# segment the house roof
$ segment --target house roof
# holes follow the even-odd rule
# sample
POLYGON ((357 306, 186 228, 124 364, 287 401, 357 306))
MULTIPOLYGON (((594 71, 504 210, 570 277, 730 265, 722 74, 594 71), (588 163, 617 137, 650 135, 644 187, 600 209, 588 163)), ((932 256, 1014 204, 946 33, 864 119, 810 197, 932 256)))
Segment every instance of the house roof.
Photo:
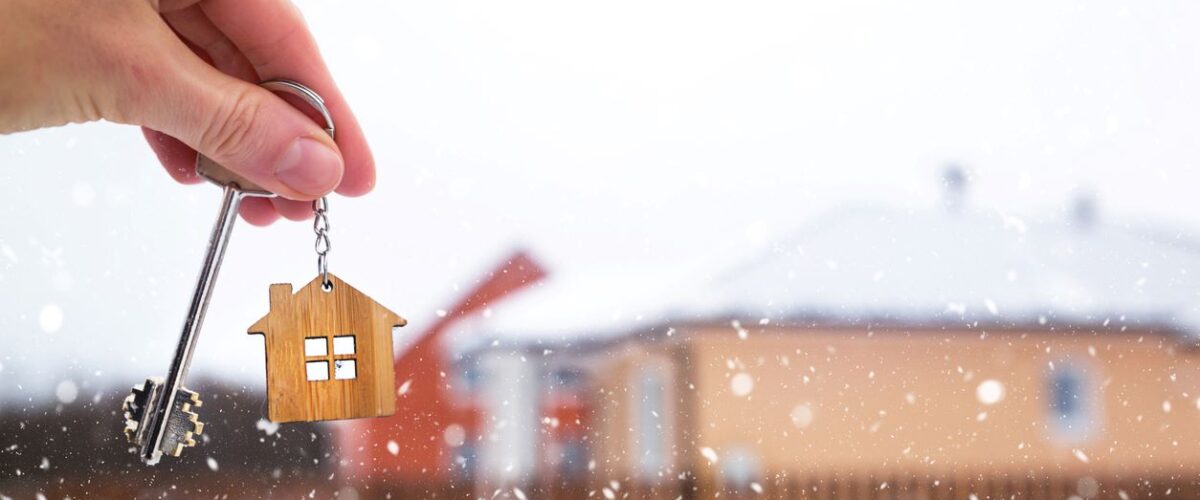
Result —
MULTIPOLYGON (((332 273, 328 273, 328 279, 332 282, 334 287, 338 287, 368 299, 374 307, 391 316, 396 325, 405 327, 407 320, 374 300, 369 296, 343 281, 332 273)), ((277 311, 272 307, 268 312, 249 327, 247 331, 253 334, 265 332, 268 326, 268 319, 277 311)), ((293 290, 289 297, 290 300, 303 300, 301 293, 313 286, 322 286, 322 276, 318 275, 309 282, 298 289, 293 290)), ((272 288, 278 285, 292 287, 291 283, 271 284, 272 288)))
POLYGON ((888 323, 910 325, 978 324, 1006 326, 1047 325, 1166 326, 1193 335, 1200 334, 1200 247, 1188 234, 1106 221, 1077 219, 1061 214, 1048 220, 1032 220, 996 212, 936 208, 919 211, 860 206, 833 211, 767 246, 764 252, 706 278, 677 277, 669 285, 656 273, 606 273, 588 280, 564 275, 494 308, 490 316, 461 326, 486 335, 515 340, 562 340, 584 335, 615 335, 651 325, 737 318, 777 323, 817 317, 825 324, 888 323))
POLYGON ((771 319, 807 315, 857 320, 872 319, 908 323, 1088 324, 1170 324, 1187 331, 1200 331, 1200 281, 1192 277, 1200 271, 1200 250, 1185 234, 1158 232, 1148 228, 1100 222, 1080 223, 1063 217, 1037 222, 999 213, 930 210, 917 213, 859 207, 829 215, 813 226, 773 245, 764 256, 731 269, 686 305, 690 315, 729 314, 771 319))
POLYGON ((656 270, 605 269, 585 272, 551 272, 548 277, 526 289, 516 292, 478 314, 462 318, 451 326, 449 334, 458 349, 468 350, 496 341, 506 343, 546 342, 554 343, 618 335, 640 327, 649 326, 663 319, 663 312, 672 300, 678 297, 679 283, 684 279, 679 273, 656 270))

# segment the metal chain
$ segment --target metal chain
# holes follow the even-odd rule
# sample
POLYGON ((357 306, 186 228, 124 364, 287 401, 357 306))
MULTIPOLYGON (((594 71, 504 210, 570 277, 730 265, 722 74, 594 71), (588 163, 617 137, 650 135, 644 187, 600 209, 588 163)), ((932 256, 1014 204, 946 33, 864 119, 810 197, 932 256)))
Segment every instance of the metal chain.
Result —
POLYGON ((330 230, 330 225, 327 217, 328 207, 328 201, 325 196, 313 201, 314 220, 313 221, 313 229, 316 236, 314 247, 317 254, 317 262, 318 272, 322 278, 323 290, 328 291, 332 289, 332 283, 329 279, 328 274, 328 260, 327 255, 331 249, 330 240, 328 234, 330 230))

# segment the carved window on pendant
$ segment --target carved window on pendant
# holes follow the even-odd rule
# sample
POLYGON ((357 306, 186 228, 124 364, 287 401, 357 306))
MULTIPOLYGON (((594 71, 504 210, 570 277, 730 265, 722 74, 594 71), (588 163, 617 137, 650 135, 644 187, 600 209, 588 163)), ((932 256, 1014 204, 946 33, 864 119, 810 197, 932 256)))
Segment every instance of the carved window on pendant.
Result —
POLYGON ((304 339, 304 348, 306 377, 308 381, 351 380, 356 378, 356 340, 354 335, 337 335, 333 336, 308 337, 304 339))

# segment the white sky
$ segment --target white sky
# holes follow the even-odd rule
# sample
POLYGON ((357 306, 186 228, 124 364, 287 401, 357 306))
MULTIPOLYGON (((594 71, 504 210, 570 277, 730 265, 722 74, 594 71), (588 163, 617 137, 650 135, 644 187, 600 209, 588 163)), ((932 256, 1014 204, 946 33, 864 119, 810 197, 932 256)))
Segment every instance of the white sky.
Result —
MULTIPOLYGON (((332 201, 333 271, 412 321, 407 332, 416 334, 466 281, 516 244, 525 244, 554 268, 567 271, 650 270, 645 276, 676 274, 736 256, 834 206, 867 201, 904 207, 930 207, 939 196, 935 176, 947 160, 972 168, 972 205, 1035 217, 1058 211, 1081 188, 1098 193, 1106 216, 1183 228, 1196 227, 1200 211, 1197 122, 1200 111, 1200 5, 1187 3, 1017 2, 983 5, 948 2, 390 2, 300 2, 330 64, 368 132, 381 170, 378 191, 362 199, 332 201)), ((134 128, 95 123, 0 138, 0 398, 51 398, 56 383, 69 378, 88 390, 97 385, 126 385, 166 370, 220 193, 213 186, 176 187, 162 171, 134 128), (39 320, 43 310, 62 310, 62 328, 47 334, 39 320)), ((306 281, 316 272, 309 225, 284 223, 262 231, 241 224, 234 236, 194 365, 196 372, 225 374, 262 388, 262 340, 240 333, 267 309, 267 284, 306 281)))

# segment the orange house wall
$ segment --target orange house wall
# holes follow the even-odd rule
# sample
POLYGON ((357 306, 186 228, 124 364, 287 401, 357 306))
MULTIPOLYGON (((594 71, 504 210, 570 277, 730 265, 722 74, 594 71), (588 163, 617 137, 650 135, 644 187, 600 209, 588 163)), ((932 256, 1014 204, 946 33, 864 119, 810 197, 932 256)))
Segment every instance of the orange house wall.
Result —
POLYGON ((614 348, 595 380, 593 451, 600 477, 637 477, 636 407, 641 401, 631 388, 641 370, 654 363, 668 364, 679 376, 669 399, 680 406, 663 420, 673 441, 666 450, 682 470, 691 470, 704 479, 720 479, 724 465, 748 451, 760 474, 785 472, 827 477, 832 474, 894 474, 900 477, 943 477, 1006 474, 1017 477, 1062 474, 1197 477, 1200 461, 1200 352, 1167 333, 1149 330, 1135 331, 1075 332, 1014 330, 991 332, 952 330, 766 327, 754 331, 743 341, 725 324, 709 327, 681 328, 674 342, 648 343, 633 340, 614 348), (1091 408, 1092 434, 1089 440, 1068 441, 1051 426, 1048 375, 1064 368, 1086 373, 1080 403, 1091 408), (1004 384, 1004 398, 993 405, 979 401, 976 390, 988 378, 1004 384), (754 381, 749 394, 734 394, 731 380, 742 372, 754 381), (714 464, 700 454, 704 447, 720 457, 714 464))
POLYGON ((997 332, 885 329, 766 327, 741 340, 725 325, 685 332, 686 343, 666 347, 669 353, 681 348, 690 362, 688 380, 696 389, 676 388, 691 404, 680 416, 693 435, 681 438, 677 450, 701 476, 718 476, 722 467, 700 457, 698 449, 708 446, 723 457, 740 448, 753 453, 763 471, 795 471, 813 473, 868 470, 920 474, 954 470, 981 473, 1039 474, 1060 473, 1194 474, 1200 470, 1200 402, 1200 353, 1167 333, 1152 331, 1063 332, 1010 330, 997 332), (1057 436, 1050 425, 1048 382, 1051 372, 1068 369, 1086 372, 1082 394, 1094 423, 1091 439, 1074 443, 1057 436), (981 381, 998 380, 1005 388, 1004 398, 994 405, 982 404, 976 393, 981 381), (733 394, 731 380, 738 373, 747 373, 755 383, 749 395, 733 394), (811 420, 797 425, 798 406, 810 408, 811 420))

